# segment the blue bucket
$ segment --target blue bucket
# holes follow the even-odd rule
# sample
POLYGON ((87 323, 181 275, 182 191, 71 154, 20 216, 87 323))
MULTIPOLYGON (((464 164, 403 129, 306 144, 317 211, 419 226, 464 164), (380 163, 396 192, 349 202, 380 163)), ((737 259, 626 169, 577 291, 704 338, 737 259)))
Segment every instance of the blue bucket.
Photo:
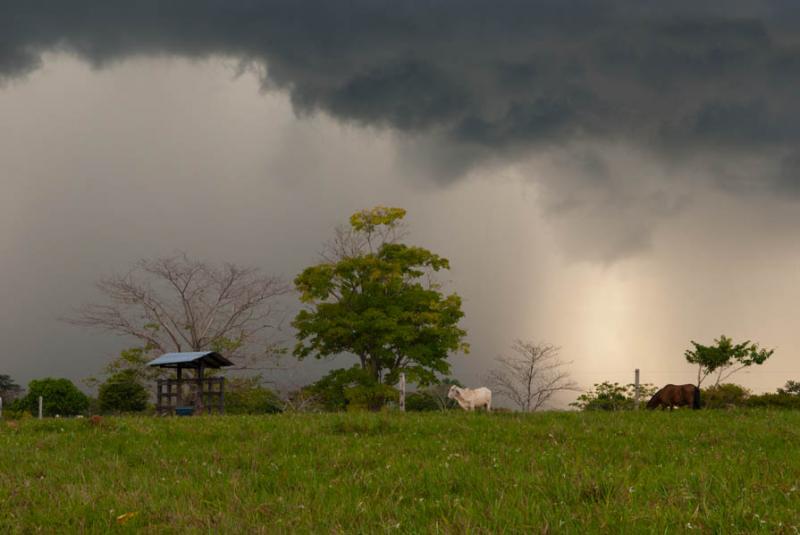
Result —
POLYGON ((175 411, 176 415, 181 416, 189 416, 193 415, 194 411, 194 407, 189 406, 187 407, 176 407, 175 411))

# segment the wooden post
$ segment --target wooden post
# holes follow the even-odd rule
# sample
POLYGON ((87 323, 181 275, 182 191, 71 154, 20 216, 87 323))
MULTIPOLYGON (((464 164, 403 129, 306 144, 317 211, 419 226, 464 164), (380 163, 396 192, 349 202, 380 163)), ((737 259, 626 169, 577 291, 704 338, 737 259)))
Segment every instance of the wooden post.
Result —
POLYGON ((175 407, 183 406, 182 387, 182 369, 179 364, 176 371, 177 389, 175 403, 175 407))
POLYGON ((0 396, 0 419, 2 418, 3 400, 2 396, 1 398, 0 396))
POLYGON ((224 387, 225 381, 224 377, 223 377, 220 383, 219 407, 220 414, 225 414, 224 393, 224 387))
POLYGON ((401 372, 400 377, 400 411, 405 412, 406 385, 406 381, 405 374, 401 372))
POLYGON ((637 367, 635 370, 635 399, 634 406, 635 404, 635 409, 639 410, 640 398, 640 371, 637 367))
POLYGON ((203 399, 204 374, 203 365, 201 361, 197 370, 197 396, 195 402, 196 411, 199 415, 202 411, 204 406, 203 399))
POLYGON ((43 414, 43 397, 39 395, 38 400, 38 418, 42 420, 43 414))

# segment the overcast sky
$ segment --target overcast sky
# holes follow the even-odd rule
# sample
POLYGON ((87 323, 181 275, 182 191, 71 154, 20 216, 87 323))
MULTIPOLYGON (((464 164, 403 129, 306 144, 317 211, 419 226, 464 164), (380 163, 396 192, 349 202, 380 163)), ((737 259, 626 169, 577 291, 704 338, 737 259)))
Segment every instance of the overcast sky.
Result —
MULTIPOLYGON (((791 1, 705 2, 590 1, 294 2, 208 1, 141 2, 0 0, 0 341, 0 371, 24 383, 41 376, 87 377, 131 342, 66 325, 57 318, 96 296, 91 284, 102 275, 126 270, 136 259, 181 251, 198 258, 256 266, 289 279, 316 259, 322 243, 353 211, 379 204, 406 207, 411 240, 451 259, 446 288, 462 295, 471 354, 453 356, 454 374, 469 386, 480 384, 494 357, 518 337, 557 344, 581 386, 604 380, 630 382, 637 366, 645 383, 692 382, 696 373, 682 359, 691 339, 707 343, 722 333, 777 348, 773 359, 735 379, 759 392, 800 377, 798 313, 800 298, 800 5, 791 1)), ((309 361, 281 380, 300 382, 317 377, 324 368, 309 361)), ((332 365, 349 366, 353 360, 343 356, 332 365)))

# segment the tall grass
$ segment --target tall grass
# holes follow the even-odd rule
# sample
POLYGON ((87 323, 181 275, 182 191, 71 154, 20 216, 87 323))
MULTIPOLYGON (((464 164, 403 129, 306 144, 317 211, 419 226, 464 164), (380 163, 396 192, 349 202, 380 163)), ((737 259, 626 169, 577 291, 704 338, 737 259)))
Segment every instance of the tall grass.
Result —
POLYGON ((98 427, 85 420, 24 420, 16 430, 0 423, 0 533, 143 531, 147 532, 312 533, 587 533, 600 532, 631 533, 796 533, 800 525, 800 413, 785 411, 676 411, 603 414, 595 413, 547 413, 530 415, 440 414, 349 414, 106 419, 98 427))

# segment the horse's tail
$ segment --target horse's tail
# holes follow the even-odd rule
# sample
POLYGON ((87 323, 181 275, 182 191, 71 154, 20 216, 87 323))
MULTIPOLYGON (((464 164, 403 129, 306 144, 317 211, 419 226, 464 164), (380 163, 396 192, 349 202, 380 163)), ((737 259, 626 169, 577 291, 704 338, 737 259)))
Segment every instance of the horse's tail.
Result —
POLYGON ((694 386, 693 404, 692 407, 695 410, 700 409, 701 403, 701 397, 700 388, 696 386, 694 386))

